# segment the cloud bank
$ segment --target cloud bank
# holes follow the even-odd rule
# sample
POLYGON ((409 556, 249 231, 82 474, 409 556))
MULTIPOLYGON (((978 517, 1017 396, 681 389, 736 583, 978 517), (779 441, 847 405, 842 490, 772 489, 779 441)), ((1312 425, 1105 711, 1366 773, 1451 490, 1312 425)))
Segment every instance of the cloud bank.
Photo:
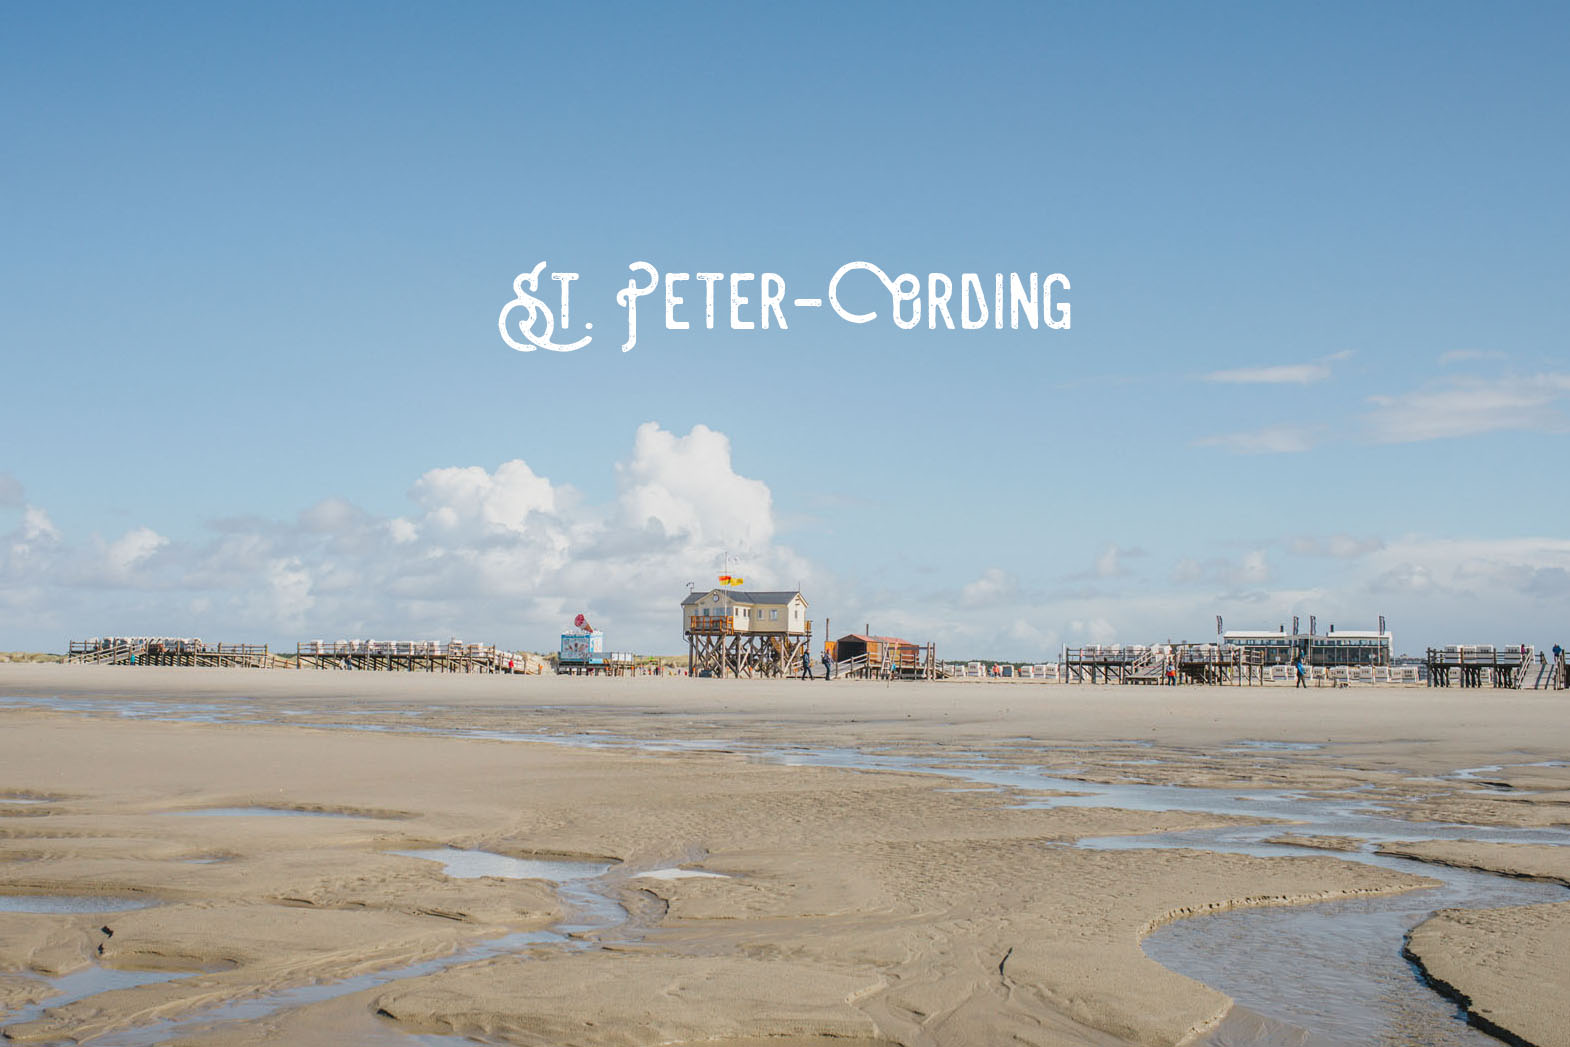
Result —
POLYGON ((60 632, 49 648, 62 648, 66 638, 106 633, 199 636, 209 640, 314 639, 462 639, 525 647, 549 646, 577 612, 584 612, 618 644, 661 653, 680 647, 677 605, 689 580, 705 586, 728 556, 752 585, 789 588, 812 577, 811 566, 775 540, 774 506, 767 485, 734 472, 728 437, 701 425, 680 436, 649 422, 638 428, 630 456, 615 467, 617 494, 609 504, 590 504, 572 487, 539 475, 521 458, 490 468, 472 466, 432 469, 416 479, 409 491, 412 513, 380 518, 338 498, 322 501, 285 523, 251 519, 219 522, 209 541, 177 542, 144 525, 107 540, 66 543, 43 509, 28 505, 0 548, 0 625, 9 633, 60 632))
POLYGON ((0 518, 0 647, 60 650, 71 637, 139 633, 280 644, 309 639, 465 640, 538 650, 553 648, 557 635, 580 610, 606 631, 613 646, 651 654, 682 650, 678 603, 690 581, 704 588, 724 565, 742 574, 753 588, 805 588, 818 628, 831 615, 838 633, 863 627, 937 643, 943 657, 1054 660, 1066 644, 1209 639, 1218 613, 1233 627, 1273 628, 1296 614, 1353 629, 1387 614, 1404 650, 1445 642, 1563 643, 1556 631, 1570 616, 1570 540, 1556 538, 1296 533, 1184 550, 1165 544, 1159 519, 1133 534, 999 564, 994 549, 961 547, 933 573, 837 574, 807 559, 780 540, 778 514, 769 486, 735 471, 728 437, 701 424, 682 436, 651 422, 637 428, 628 455, 612 467, 614 495, 595 502, 569 483, 542 475, 524 459, 433 469, 412 479, 406 513, 380 517, 338 497, 326 499, 285 520, 254 517, 217 521, 196 541, 174 539, 145 524, 105 537, 69 538, 14 480, 0 518))

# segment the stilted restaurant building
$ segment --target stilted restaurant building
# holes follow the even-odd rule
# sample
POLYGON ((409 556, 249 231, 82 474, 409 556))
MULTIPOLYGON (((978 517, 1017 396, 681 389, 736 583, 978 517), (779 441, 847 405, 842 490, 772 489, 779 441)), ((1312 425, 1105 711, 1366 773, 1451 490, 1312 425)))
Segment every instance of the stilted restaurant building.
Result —
POLYGON ((811 656, 812 622, 807 619, 807 602, 799 591, 747 591, 727 587, 690 593, 682 602, 683 631, 689 645, 689 674, 695 676, 773 677, 790 675, 799 670, 804 656, 811 656))

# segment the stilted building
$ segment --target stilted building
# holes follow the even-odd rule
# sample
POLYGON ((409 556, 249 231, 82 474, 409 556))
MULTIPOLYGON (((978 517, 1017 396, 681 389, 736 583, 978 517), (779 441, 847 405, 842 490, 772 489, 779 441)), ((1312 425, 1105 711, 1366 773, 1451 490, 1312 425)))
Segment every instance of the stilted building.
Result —
POLYGON ((1284 626, 1277 631, 1231 630, 1223 634, 1224 644, 1257 656, 1266 666, 1291 664, 1300 656, 1306 665, 1318 667, 1351 666, 1387 666, 1391 665, 1393 640, 1390 632, 1382 628, 1375 630, 1336 630, 1332 624, 1328 633, 1316 633, 1313 629, 1308 633, 1287 632, 1284 626))
POLYGON ((689 674, 695 676, 776 677, 800 674, 803 658, 811 655, 812 622, 806 619, 807 602, 799 591, 746 591, 727 587, 691 593, 682 601, 683 632, 689 643, 689 674))

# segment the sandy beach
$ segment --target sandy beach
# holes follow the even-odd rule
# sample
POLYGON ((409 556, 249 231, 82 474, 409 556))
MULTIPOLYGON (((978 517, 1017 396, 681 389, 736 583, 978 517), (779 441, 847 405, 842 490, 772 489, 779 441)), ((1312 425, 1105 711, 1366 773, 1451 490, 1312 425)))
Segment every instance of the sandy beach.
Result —
MULTIPOLYGON (((1442 875, 1494 873, 1553 892, 1570 882, 1570 851, 1556 843, 1570 799, 1570 730, 1560 693, 1407 689, 1169 688, 619 679, 5 665, 0 667, 0 899, 79 899, 75 911, 0 911, 0 1027, 16 1042, 421 1043, 416 1035, 526 1044, 810 1043, 1155 1045, 1200 1042, 1251 1014, 1222 992, 1148 958, 1141 941, 1172 921, 1232 910, 1401 894, 1417 901, 1442 875), (1357 804, 1418 828, 1406 839, 1367 840, 1256 813, 1236 798, 1289 793, 1299 805, 1357 804), (446 849, 594 867, 578 888, 535 876, 448 876, 441 861, 399 853, 446 849), (1258 827, 1259 849, 1090 846, 1171 833, 1178 842, 1258 827), (151 980, 66 999, 69 977, 144 971, 151 980), (1348 850, 1373 842, 1392 864, 1348 860, 1348 850), (1453 824, 1515 836, 1450 839, 1453 824)), ((1398 943, 1436 988, 1466 1002, 1480 1027, 1530 1044, 1570 1044, 1570 1021, 1554 1001, 1570 998, 1569 901, 1437 913, 1398 943)), ((1251 1043, 1306 1042, 1266 1012, 1251 1043)))

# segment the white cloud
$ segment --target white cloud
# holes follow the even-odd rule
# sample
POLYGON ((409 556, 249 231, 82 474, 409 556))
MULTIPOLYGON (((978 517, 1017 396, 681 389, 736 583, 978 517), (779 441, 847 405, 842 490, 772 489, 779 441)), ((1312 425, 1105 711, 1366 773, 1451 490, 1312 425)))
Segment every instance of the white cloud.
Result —
POLYGON ((1326 537, 1318 536, 1298 536, 1288 539, 1287 546, 1289 551, 1298 556, 1325 557, 1340 559, 1353 559, 1384 548, 1384 542, 1377 538, 1358 538, 1345 534, 1337 534, 1326 537))
POLYGON ((145 565, 160 550, 169 545, 169 540, 150 528, 144 526, 130 530, 104 548, 101 558, 102 577, 98 580, 120 583, 130 582, 137 570, 145 565))
POLYGON ((1098 617, 1087 620, 1077 619, 1069 622, 1069 630, 1075 640, 1086 643, 1097 644, 1105 644, 1117 641, 1119 637, 1119 630, 1111 621, 1103 617, 1098 617))
POLYGON ((974 608, 995 605, 1014 596, 1018 588, 1016 580, 1010 575, 998 568, 990 568, 984 572, 982 576, 964 586, 961 591, 960 602, 962 606, 974 608))
POLYGON ((302 628, 308 620, 310 611, 317 601, 312 591, 312 575, 299 560, 294 558, 274 558, 267 563, 264 576, 265 586, 252 595, 254 611, 264 620, 282 623, 297 629, 302 628))
MULTIPOLYGON (((1570 417, 1563 409, 1570 396, 1570 372, 1548 372, 1528 376, 1516 375, 1493 376, 1455 375, 1436 380, 1407 392, 1367 397, 1369 408, 1359 419, 1349 419, 1339 428, 1347 431, 1346 439, 1375 444, 1407 443, 1479 435, 1497 431, 1570 432, 1570 417)), ((1304 453, 1320 443, 1326 428, 1285 422, 1254 430, 1208 436, 1194 441, 1195 446, 1220 448, 1241 455, 1304 453)))
POLYGON ((549 647, 577 610, 588 612, 617 646, 662 653, 680 647, 677 607, 688 580, 705 586, 727 561, 755 587, 791 587, 816 577, 810 565, 776 542, 772 496, 764 483, 736 474, 725 434, 700 426, 681 436, 651 423, 638 428, 631 455, 616 467, 618 492, 610 504, 588 505, 573 488, 539 475, 521 458, 493 468, 466 466, 432 469, 416 479, 409 491, 416 513, 380 518, 342 499, 329 498, 301 512, 292 522, 245 518, 221 521, 206 541, 172 541, 148 526, 134 528, 110 542, 64 543, 43 510, 31 508, 0 548, 1 629, 57 627, 66 631, 51 647, 77 635, 158 631, 232 641, 328 638, 441 639, 456 635, 476 641, 549 647))
POLYGON ((1214 633, 1214 615, 1223 615, 1229 628, 1273 629, 1316 614, 1321 628, 1373 628, 1383 613, 1396 634, 1398 650, 1420 654, 1425 643, 1468 642, 1552 644, 1567 639, 1557 631, 1570 616, 1570 538, 1454 539, 1411 537, 1383 540, 1333 535, 1287 540, 1305 560, 1273 562, 1268 547, 1251 548, 1222 557, 1200 553, 1178 560, 1168 586, 1141 584, 1121 591, 1111 588, 1041 594, 1010 574, 1007 588, 999 584, 1001 573, 987 572, 963 589, 945 593, 886 592, 864 601, 851 594, 836 598, 836 606, 856 603, 855 627, 870 619, 875 630, 938 642, 940 657, 1056 658, 1063 645, 1208 640, 1214 633), (970 605, 965 598, 985 592, 997 599, 970 605))
POLYGON ((1205 437, 1195 442, 1197 446, 1214 446, 1239 454, 1285 454, 1306 452, 1316 444, 1315 433, 1308 428, 1292 425, 1275 425, 1252 431, 1205 437))
MULTIPOLYGON (((548 649, 576 612, 586 612, 618 648, 673 654, 682 644, 676 609, 688 580, 705 587, 730 555, 750 586, 787 588, 803 582, 821 636, 826 614, 842 632, 870 623, 876 631, 938 642, 941 657, 1055 658, 1064 644, 1207 639, 1218 613, 1233 627, 1273 628, 1298 613, 1346 627, 1369 626, 1383 612, 1411 650, 1422 642, 1553 642, 1547 627, 1570 620, 1570 539, 1302 536, 1226 552, 1198 550, 1177 563, 1170 579, 1130 579, 1124 568, 1140 550, 1120 544, 1085 548, 1066 557, 1086 570, 1065 577, 1054 563, 969 564, 971 574, 944 583, 904 570, 844 578, 829 576, 780 543, 769 487, 736 471, 725 435, 699 426, 683 436, 650 425, 638 430, 610 498, 590 503, 564 482, 539 475, 521 458, 494 467, 439 468, 413 480, 408 513, 382 516, 333 498, 281 519, 243 518, 221 521, 201 540, 168 538, 150 526, 134 527, 110 541, 65 539, 41 507, 28 507, 0 543, 0 631, 18 645, 59 649, 69 638, 108 633, 163 632, 216 640, 284 643, 313 638, 463 639, 548 649), (1065 578, 1085 579, 1069 588, 1037 588, 1065 578)), ((1160 520, 1151 520, 1151 548, 1160 548, 1160 520)))
POLYGON ((1502 360, 1507 358, 1506 354, 1497 350, 1460 349, 1447 351, 1439 355, 1438 362, 1442 367, 1458 363, 1488 360, 1502 360))
POLYGON ((57 542, 60 538, 60 534, 47 513, 40 507, 30 505, 25 507, 19 531, 21 539, 28 542, 57 542))
POLYGON ((0 549, 4 554, 0 559, 0 582, 9 580, 12 585, 18 585, 46 564, 61 540, 60 533, 44 510, 36 506, 29 505, 24 507, 21 519, 16 528, 7 535, 0 549))
POLYGON ((307 530, 319 533, 332 533, 346 530, 363 521, 367 514, 343 498, 327 498, 301 513, 299 518, 301 526, 307 530))
POLYGON ((1122 562, 1122 556, 1137 556, 1142 555, 1142 550, 1121 550, 1117 544, 1109 544, 1096 559, 1094 566, 1095 577, 1104 578, 1118 577, 1128 573, 1122 562))
POLYGON ((396 544, 408 544, 417 540, 419 536, 419 530, 413 522, 405 518, 397 517, 386 521, 387 532, 396 544))
POLYGON ((1365 415, 1364 420, 1370 439, 1383 443, 1405 443, 1510 430, 1562 432, 1570 428, 1570 423, 1557 405, 1570 394, 1570 373, 1549 373, 1532 376, 1509 376, 1490 378, 1463 375, 1441 380, 1404 394, 1369 397, 1373 409, 1365 415))
POLYGON ((738 553, 765 548, 774 535, 772 496, 764 483, 740 476, 732 470, 729 438, 700 424, 685 437, 678 437, 651 422, 638 427, 632 460, 617 467, 622 486, 620 506, 624 519, 638 529, 654 523, 668 536, 683 536, 695 542, 717 543, 738 553))
POLYGON ((528 533, 531 514, 549 515, 555 511, 557 495, 549 480, 539 477, 522 459, 504 462, 493 474, 478 466, 433 469, 422 475, 411 490, 411 497, 427 509, 427 519, 437 526, 450 530, 473 524, 487 533, 528 533))
POLYGON ((1138 547, 1127 547, 1114 543, 1108 543, 1094 558, 1088 568, 1062 576, 1062 581, 1102 581, 1129 576, 1130 571, 1126 561, 1146 556, 1146 551, 1138 547))
POLYGON ((1543 646, 1567 640, 1562 630, 1570 612, 1570 539, 1542 537, 1486 539, 1407 536, 1370 555, 1346 587, 1350 593, 1361 593, 1362 601, 1389 615, 1394 627, 1416 633, 1407 649, 1417 651, 1421 643, 1535 643, 1543 646))
POLYGON ((1215 371, 1204 376, 1205 381, 1217 383, 1238 384, 1311 384, 1327 380, 1332 376, 1332 364, 1348 359, 1354 355, 1352 351, 1346 350, 1306 363, 1261 366, 1215 371))
POLYGON ((1270 578, 1270 568, 1264 550, 1253 550, 1248 552, 1242 557, 1237 569, 1236 580, 1243 583, 1256 585, 1264 583, 1270 578))
POLYGON ((1271 578, 1271 571, 1265 549, 1253 549, 1236 560, 1222 557, 1199 560, 1188 556, 1179 560, 1172 573, 1172 582, 1187 585, 1199 583, 1224 586, 1233 589, 1261 586, 1271 578))
POLYGON ((1570 570, 1570 538, 1454 539, 1407 537, 1389 544, 1369 559, 1374 573, 1370 589, 1412 592, 1441 593, 1458 598, 1493 598, 1504 594, 1570 601, 1570 591, 1562 584, 1570 570))
POLYGON ((1061 645, 1060 634, 1054 630, 1044 630, 1037 622, 1024 618, 1017 618, 1008 626, 1007 633, 1012 649, 1022 653, 1027 653, 1034 657, 1049 658, 1061 645))

